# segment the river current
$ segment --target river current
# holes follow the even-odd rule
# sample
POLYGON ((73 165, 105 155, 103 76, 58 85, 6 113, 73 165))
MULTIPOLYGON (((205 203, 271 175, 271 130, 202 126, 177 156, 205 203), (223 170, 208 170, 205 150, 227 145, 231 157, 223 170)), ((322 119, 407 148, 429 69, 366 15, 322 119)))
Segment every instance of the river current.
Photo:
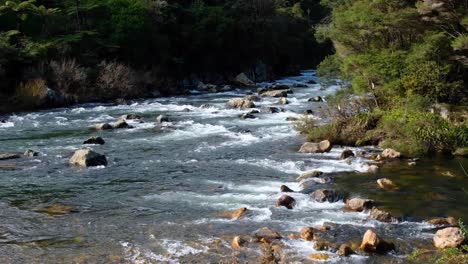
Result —
MULTIPOLYGON (((244 96, 249 90, 237 90, 221 93, 194 93, 186 96, 136 100, 127 105, 91 104, 13 115, 0 125, 1 152, 23 152, 28 149, 40 151, 40 156, 14 160, 15 169, 0 169, 0 263, 216 263, 229 260, 234 251, 230 246, 232 237, 239 234, 250 234, 259 228, 267 226, 283 234, 285 263, 309 263, 308 255, 317 252, 311 242, 287 238, 287 234, 297 232, 304 226, 320 225, 326 222, 340 225, 345 235, 355 233, 361 235, 370 227, 397 245, 397 250, 385 256, 354 256, 343 258, 329 251, 333 263, 401 263, 412 250, 419 246, 430 246, 432 237, 431 226, 420 220, 425 217, 452 213, 445 206, 457 199, 463 199, 463 191, 454 188, 468 183, 455 169, 455 176, 446 178, 454 182, 443 191, 448 197, 439 210, 426 214, 408 212, 396 199, 401 199, 401 193, 392 194, 389 203, 399 204, 398 212, 408 217, 398 224, 382 223, 368 219, 368 213, 345 212, 343 201, 319 203, 312 200, 307 194, 291 193, 298 203, 292 210, 275 206, 275 202, 281 195, 280 186, 284 184, 295 190, 300 189, 295 177, 306 171, 317 170, 327 173, 341 172, 343 176, 331 184, 325 184, 319 188, 340 186, 352 194, 365 195, 385 201, 385 197, 372 185, 379 176, 361 175, 365 159, 357 158, 350 164, 339 159, 343 147, 335 146, 331 152, 323 154, 301 154, 297 152, 304 139, 294 129, 294 122, 286 121, 287 117, 303 117, 304 110, 318 111, 326 102, 307 102, 311 96, 326 96, 335 92, 339 86, 322 87, 318 84, 306 84, 316 78, 314 71, 306 70, 298 76, 281 79, 276 82, 293 86, 299 82, 307 87, 295 88, 288 98, 290 104, 281 106, 285 111, 278 113, 259 113, 256 119, 240 119, 239 115, 248 111, 226 108, 225 103, 231 98, 244 96), (108 167, 80 168, 67 165, 73 151, 81 148, 90 148, 107 156, 108 167), (136 128, 96 132, 88 128, 97 123, 116 121, 120 115, 132 113, 142 116, 145 122, 127 121, 136 128), (47 206, 58 203, 73 206, 72 212, 64 215, 50 215, 43 212, 47 206), (245 207, 251 212, 244 218, 236 220, 222 218, 222 212, 245 207), (82 145, 83 141, 92 136, 101 136, 107 142, 103 145, 82 145), (170 122, 159 124, 153 121, 160 114, 168 115, 170 122), (357 175, 355 180, 346 180, 357 175)), ((258 247, 244 249, 242 259, 252 264, 260 260, 258 247)), ((461 218, 466 214, 466 204, 458 208, 454 205, 450 209, 461 218)), ((257 106, 277 105, 278 98, 264 98, 257 106)))

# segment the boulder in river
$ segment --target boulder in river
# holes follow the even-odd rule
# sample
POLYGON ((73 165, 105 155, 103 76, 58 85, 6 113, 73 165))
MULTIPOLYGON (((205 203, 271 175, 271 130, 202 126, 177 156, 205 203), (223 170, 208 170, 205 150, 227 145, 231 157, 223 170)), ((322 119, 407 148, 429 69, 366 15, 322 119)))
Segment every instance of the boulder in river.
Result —
POLYGON ((255 106, 255 104, 250 100, 249 100, 242 98, 232 98, 234 99, 230 99, 226 104, 228 107, 237 108, 254 108, 255 106))
POLYGON ((236 210, 230 211, 228 211, 223 213, 223 217, 228 218, 235 219, 239 219, 245 216, 248 210, 247 208, 243 207, 236 210))
POLYGON ((442 249, 446 248, 457 247, 461 246, 464 242, 465 240, 465 236, 463 232, 460 228, 456 227, 449 227, 437 231, 433 239, 433 240, 435 247, 442 249))
POLYGON ((247 95, 243 97, 243 99, 248 100, 254 102, 259 102, 263 100, 258 96, 254 95, 247 95))
POLYGON ((438 226, 458 226, 458 222, 454 217, 450 217, 444 218, 440 217, 438 218, 434 218, 427 221, 427 223, 438 226))
POLYGON ((7 153, 5 154, 0 154, 0 160, 4 160, 15 159, 21 158, 21 155, 19 154, 11 153, 7 153))
POLYGON ((337 252, 338 255, 344 257, 346 257, 350 255, 355 254, 355 253, 349 245, 345 244, 344 244, 340 246, 337 252))
POLYGON ((29 149, 25 151, 23 155, 26 157, 34 157, 39 156, 40 153, 36 151, 29 149))
POLYGON ((244 113, 239 116, 241 119, 255 119, 256 117, 256 116, 250 113, 244 113))
POLYGON ((372 208, 374 201, 369 199, 356 198, 352 198, 347 200, 346 201, 346 209, 359 212, 370 209, 372 208))
POLYGON ((389 148, 386 149, 385 148, 381 154, 382 159, 383 158, 392 159, 400 158, 401 157, 401 153, 393 149, 389 148))
POLYGON ((104 139, 101 137, 92 137, 88 139, 83 142, 83 144, 89 144, 104 145, 105 143, 104 139))
POLYGON ((281 185, 280 190, 282 192, 295 192, 287 186, 285 185, 281 185))
POLYGON ((323 102, 323 98, 319 96, 314 96, 316 97, 309 98, 308 101, 311 102, 323 102))
POLYGON ((250 87, 255 86, 255 83, 251 80, 249 79, 245 73, 240 73, 235 77, 233 81, 238 85, 244 86, 246 87, 250 87))
POLYGON ((76 151, 69 161, 70 165, 74 165, 86 167, 95 166, 102 166, 100 165, 106 166, 107 164, 107 160, 105 156, 105 155, 100 154, 88 149, 81 149, 76 151))
POLYGON ((333 190, 323 189, 317 189, 310 195, 312 199, 318 202, 335 202, 344 198, 345 195, 344 194, 333 190))
POLYGON ((398 219, 391 215, 390 213, 383 210, 381 210, 375 207, 373 207, 370 213, 370 217, 381 222, 388 222, 386 223, 394 222, 398 222, 398 219))
POLYGON ((287 98, 285 97, 281 97, 280 99, 279 97, 278 104, 284 105, 289 104, 289 102, 287 98))
POLYGON ((301 147, 299 151, 301 153, 323 153, 328 152, 332 149, 332 145, 330 141, 328 140, 324 140, 318 143, 310 142, 305 142, 301 147))
POLYGON ((382 179, 378 179, 377 182, 378 186, 382 189, 391 190, 397 189, 398 187, 394 182, 387 178, 380 178, 382 179))
POLYGON ((259 241, 262 240, 270 241, 276 239, 281 239, 282 235, 281 237, 280 233, 267 227, 263 227, 254 232, 254 235, 259 241))
POLYGON ((317 177, 321 177, 319 176, 323 175, 323 172, 319 171, 308 171, 303 173, 295 179, 298 181, 299 181, 307 179, 317 177))
POLYGON ((93 127, 97 130, 109 130, 113 129, 113 126, 108 123, 101 123, 97 124, 93 127))
POLYGON ((164 115, 158 115, 160 116, 156 117, 156 123, 161 123, 168 122, 170 121, 168 117, 164 115))
POLYGON ((272 106, 265 106, 261 108, 261 111, 267 113, 278 113, 282 112, 282 109, 278 107, 272 106))
POLYGON ((378 253, 383 254, 387 252, 395 249, 395 247, 393 243, 387 242, 381 238, 373 231, 369 229, 365 233, 362 240, 360 247, 363 251, 370 253, 378 253))
POLYGON ((284 97, 284 98, 288 96, 288 90, 266 90, 268 91, 263 91, 259 93, 260 96, 265 97, 275 97, 277 98, 284 97))
POLYGON ((130 125, 124 120, 119 120, 111 124, 113 128, 118 129, 129 129, 134 128, 134 127, 130 125))
POLYGON ((140 116, 136 114, 123 114, 125 115, 121 115, 119 118, 119 119, 124 120, 134 120, 141 119, 141 116, 140 116))
POLYGON ((354 157, 355 155, 352 150, 347 149, 345 150, 341 153, 340 158, 342 160, 346 159, 350 157, 354 157))
POLYGON ((241 247, 243 247, 247 241, 240 236, 235 236, 232 241, 231 243, 231 247, 234 249, 241 249, 241 247))
POLYGON ((314 228, 310 227, 303 227, 300 231, 300 237, 304 240, 308 241, 312 241, 314 238, 314 228))
POLYGON ((286 195, 282 195, 276 202, 276 206, 278 207, 283 206, 287 208, 288 209, 293 209, 296 203, 296 201, 293 197, 286 195))

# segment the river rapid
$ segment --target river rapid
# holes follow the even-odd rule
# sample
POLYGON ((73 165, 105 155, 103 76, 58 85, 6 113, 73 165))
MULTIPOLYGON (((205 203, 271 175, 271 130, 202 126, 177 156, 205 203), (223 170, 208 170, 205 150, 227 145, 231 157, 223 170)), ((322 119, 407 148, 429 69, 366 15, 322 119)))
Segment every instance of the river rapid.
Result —
MULTIPOLYGON (((450 160, 426 159, 411 167, 402 162, 395 168, 383 169, 375 175, 364 174, 366 158, 356 158, 350 163, 338 159, 344 147, 336 146, 326 154, 301 154, 297 151, 305 139, 294 130, 294 124, 287 117, 303 117, 303 112, 308 109, 318 112, 325 102, 307 102, 311 96, 327 96, 337 91, 338 86, 323 87, 308 82, 316 79, 315 72, 307 69, 298 76, 281 79, 276 82, 290 85, 307 84, 288 95, 289 104, 280 106, 285 112, 256 114, 257 118, 243 120, 238 116, 248 110, 229 109, 224 105, 229 99, 246 95, 250 90, 237 90, 221 93, 194 93, 184 96, 131 101, 130 105, 92 104, 13 115, 0 125, 1 152, 23 152, 28 149, 40 151, 40 156, 0 162, 0 166, 13 163, 14 168, 0 170, 0 263, 220 263, 232 263, 233 256, 250 263, 260 263, 260 248, 254 243, 238 253, 229 244, 235 235, 250 234, 259 228, 267 226, 282 233, 283 263, 312 263, 308 255, 319 252, 327 252, 332 263, 404 263, 406 256, 418 247, 431 247, 434 226, 421 221, 430 217, 451 216, 468 219, 467 196, 461 188, 468 188, 468 182, 458 164, 467 164, 466 160, 450 160), (284 184, 294 190, 299 190, 298 175, 311 169, 333 174, 334 181, 316 187, 344 189, 353 196, 376 199, 385 208, 402 217, 402 222, 390 224, 369 219, 369 213, 344 211, 344 201, 317 203, 306 193, 287 193, 298 201, 293 210, 275 206, 275 202, 281 195, 280 186, 284 184), (385 255, 339 257, 336 252, 314 250, 314 243, 286 237, 306 226, 316 226, 330 222, 338 240, 359 240, 367 229, 376 230, 378 234, 395 243, 396 250, 385 255), (85 147, 106 155, 108 160, 107 167, 79 168, 67 165, 73 151, 85 147), (127 121, 136 128, 97 132, 89 129, 93 124, 116 121, 121 114, 140 114, 145 122, 127 121), (375 180, 383 176, 392 179, 402 187, 397 191, 386 193, 376 187, 375 180), (44 214, 44 208, 57 203, 72 206, 72 212, 62 215, 44 214), (223 218, 223 212, 245 207, 250 211, 246 217, 236 220, 223 218), (101 136, 107 142, 103 145, 81 145, 90 136, 101 136), (160 113, 169 116, 170 122, 159 124, 153 121, 160 113)), ((276 105, 278 98, 264 98, 257 106, 276 105)))

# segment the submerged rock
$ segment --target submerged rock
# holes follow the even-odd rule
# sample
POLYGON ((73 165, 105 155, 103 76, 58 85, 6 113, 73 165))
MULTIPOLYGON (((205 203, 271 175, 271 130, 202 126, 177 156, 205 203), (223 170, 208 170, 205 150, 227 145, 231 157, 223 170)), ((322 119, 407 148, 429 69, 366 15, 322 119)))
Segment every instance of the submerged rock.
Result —
POLYGON ((255 106, 255 105, 251 100, 247 100, 243 98, 232 98, 234 99, 230 99, 226 104, 228 107, 237 108, 254 108, 255 106))
POLYGON ((16 159, 21 158, 21 155, 12 153, 8 153, 4 154, 0 154, 0 160, 5 160, 16 159))
POLYGON ((281 97, 280 99, 279 97, 278 104, 284 105, 289 104, 289 102, 287 98, 285 97, 281 97))
POLYGON ((241 237, 239 236, 235 236, 232 241, 231 243, 231 247, 234 249, 239 249, 244 246, 247 241, 241 237))
POLYGON ((141 116, 134 114, 123 114, 125 115, 121 115, 119 118, 119 119, 124 120, 132 120, 141 119, 141 116))
POLYGON ((370 217, 376 220, 383 222, 398 222, 398 219, 393 216, 388 212, 381 210, 375 207, 373 207, 370 213, 370 217))
POLYGON ((278 97, 276 98, 282 97, 286 98, 288 95, 288 91, 290 90, 266 90, 268 91, 263 91, 259 93, 260 96, 265 97, 278 97))
POLYGON ((118 129, 129 129, 134 128, 134 127, 130 125, 124 120, 119 120, 111 124, 113 128, 118 129))
POLYGON ((311 102, 323 102, 323 98, 319 96, 314 96, 316 97, 309 98, 308 101, 311 102))
POLYGON ((386 241, 382 239, 373 231, 369 229, 365 233, 362 240, 360 247, 363 251, 370 253, 378 253, 383 254, 387 252, 395 249, 395 247, 393 243, 386 242, 386 241))
POLYGON ((313 260, 319 260, 321 261, 328 260, 330 257, 331 256, 325 253, 314 253, 309 255, 309 258, 313 260))
POLYGON ((89 144, 104 145, 105 143, 104 139, 101 137, 92 137, 88 139, 83 142, 83 144, 89 144))
POLYGON ((337 252, 338 255, 344 257, 346 257, 350 255, 355 254, 355 253, 349 245, 344 244, 340 246, 337 252))
POLYGON ((295 179, 298 181, 301 181, 307 179, 321 176, 324 173, 320 171, 308 171, 303 173, 295 179))
POLYGON ((386 149, 382 151, 384 152, 381 153, 381 157, 384 158, 394 159, 399 158, 401 157, 401 153, 393 149, 389 148, 386 149))
POLYGON ((299 118, 295 117, 288 117, 284 120, 289 121, 299 121, 299 118))
POLYGON ((341 153, 340 158, 342 160, 346 159, 350 157, 354 157, 355 155, 352 150, 347 149, 345 150, 341 153))
POLYGON ((256 116, 250 113, 243 113, 245 114, 241 114, 239 117, 242 119, 255 119, 256 117, 256 116))
POLYGON ((465 240, 465 236, 463 232, 460 228, 456 227, 448 227, 437 231, 433 239, 433 240, 435 247, 442 249, 447 248, 454 247, 458 247, 463 244, 465 240))
POLYGON ((77 212, 77 210, 73 207, 69 205, 66 205, 58 203, 54 203, 46 207, 40 211, 49 215, 56 216, 68 214, 75 212, 77 212))
POLYGON ((289 209, 293 209, 296 203, 296 200, 290 196, 286 195, 282 195, 276 202, 276 206, 278 207, 283 206, 289 209))
POLYGON ((71 165, 84 166, 82 167, 98 166, 102 166, 100 165, 106 166, 107 164, 107 160, 105 156, 105 155, 100 154, 88 149, 83 149, 75 151, 74 155, 70 158, 69 162, 71 165))
POLYGON ((243 207, 236 210, 230 211, 228 211, 223 213, 223 217, 228 218, 235 219, 239 219, 245 216, 248 210, 247 208, 243 207))
POLYGON ((367 199, 357 198, 354 198, 346 200, 346 209, 353 210, 351 211, 356 211, 360 212, 366 210, 371 209, 373 205, 373 200, 367 199))
POLYGON ((455 218, 451 217, 444 218, 438 217, 440 218, 434 218, 427 221, 427 223, 434 225, 441 226, 458 226, 458 222, 455 218))
POLYGON ((99 123, 101 124, 97 124, 93 127, 97 130, 109 130, 113 129, 113 126, 107 123, 99 123))
POLYGON ((330 141, 326 140, 324 140, 320 142, 319 143, 307 142, 302 145, 299 151, 301 153, 323 153, 328 152, 332 149, 332 145, 330 141))
POLYGON ((254 232, 254 236, 259 240, 263 239, 269 241, 276 239, 281 239, 282 235, 281 237, 280 233, 267 227, 263 227, 254 232))
POLYGON ((23 155, 26 157, 34 157, 39 156, 40 153, 36 151, 29 149, 30 150, 26 150, 23 155))
POLYGON ((267 113, 278 113, 282 112, 282 109, 274 106, 266 106, 261 108, 261 111, 267 113))
POLYGON ((314 228, 310 227, 303 227, 300 231, 300 237, 304 240, 308 241, 312 241, 314 238, 314 228))
POLYGON ((315 191, 310 195, 312 199, 318 202, 335 202, 340 200, 344 198, 345 195, 339 192, 337 192, 333 190, 321 189, 319 189, 315 191))
POLYGON ((281 185, 280 190, 282 192, 295 192, 287 186, 285 185, 281 185))
POLYGON ((163 115, 158 115, 160 116, 156 117, 156 123, 160 123, 169 122, 170 120, 167 116, 163 115))
POLYGON ((398 186, 389 179, 385 178, 380 178, 382 179, 378 179, 377 182, 378 186, 382 189, 385 189, 390 190, 398 188, 398 186))

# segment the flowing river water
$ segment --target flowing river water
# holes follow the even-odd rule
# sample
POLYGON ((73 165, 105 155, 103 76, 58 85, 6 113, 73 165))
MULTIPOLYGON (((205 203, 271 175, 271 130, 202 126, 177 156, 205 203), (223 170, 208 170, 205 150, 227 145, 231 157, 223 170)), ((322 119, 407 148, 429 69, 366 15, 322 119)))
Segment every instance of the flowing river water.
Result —
MULTIPOLYGON (((467 195, 462 188, 468 189, 468 181, 459 164, 468 165, 466 159, 423 159, 414 166, 407 166, 405 162, 382 169, 376 174, 363 174, 365 159, 356 157, 350 164, 339 159, 344 147, 334 146, 331 152, 323 154, 301 154, 296 151, 305 140, 294 129, 287 117, 302 117, 305 110, 318 111, 325 103, 307 102, 311 96, 326 96, 335 92, 339 86, 322 87, 318 84, 308 84, 288 96, 289 104, 280 106, 286 111, 278 113, 259 113, 256 119, 240 119, 239 115, 248 111, 224 107, 227 100, 245 95, 249 90, 238 90, 222 93, 195 93, 185 96, 132 101, 131 105, 92 104, 13 115, 0 125, 1 152, 22 152, 30 148, 40 152, 40 156, 1 162, 0 171, 0 263, 220 263, 231 263, 231 256, 237 252, 229 247, 233 236, 252 232, 266 226, 279 231, 282 235, 284 263, 307 263, 309 254, 318 252, 311 242, 288 238, 286 234, 298 232, 302 227, 333 223, 336 240, 359 240, 368 228, 376 230, 378 234, 395 243, 396 250, 386 255, 340 257, 334 252, 326 251, 333 263, 403 263, 407 255, 417 247, 431 248, 434 227, 422 221, 427 218, 447 215, 468 219, 467 195), (275 206, 275 202, 281 195, 280 186, 284 184, 295 190, 300 189, 296 178, 300 173, 312 170, 334 173, 334 181, 316 187, 344 189, 353 196, 375 199, 386 209, 401 217, 403 221, 391 224, 370 220, 367 212, 345 212, 343 201, 319 203, 312 200, 308 194, 290 193, 298 203, 292 210, 275 206), (69 166, 68 161, 74 150, 87 147, 106 155, 109 163, 107 167, 81 168, 69 166), (89 129, 95 123, 116 121, 119 116, 130 113, 141 115, 146 122, 128 121, 136 128, 97 132, 89 129), (390 178, 402 187, 394 192, 384 192, 376 187, 375 180, 382 177, 390 178), (61 215, 44 214, 44 208, 57 203, 73 206, 72 213, 61 215), (222 212, 245 207, 251 212, 244 218, 236 220, 222 218, 222 212), (107 142, 103 145, 81 145, 89 136, 101 136, 107 142), (170 122, 157 125, 154 120, 158 114, 168 115, 170 122), (13 163, 14 168, 4 165, 13 163)), ((314 71, 303 71, 300 76, 286 78, 276 81, 283 84, 306 83, 316 79, 314 71)), ((260 250, 255 246, 244 248, 238 256, 241 261, 260 262, 260 250)), ((278 98, 264 98, 257 106, 276 105, 278 98)))

